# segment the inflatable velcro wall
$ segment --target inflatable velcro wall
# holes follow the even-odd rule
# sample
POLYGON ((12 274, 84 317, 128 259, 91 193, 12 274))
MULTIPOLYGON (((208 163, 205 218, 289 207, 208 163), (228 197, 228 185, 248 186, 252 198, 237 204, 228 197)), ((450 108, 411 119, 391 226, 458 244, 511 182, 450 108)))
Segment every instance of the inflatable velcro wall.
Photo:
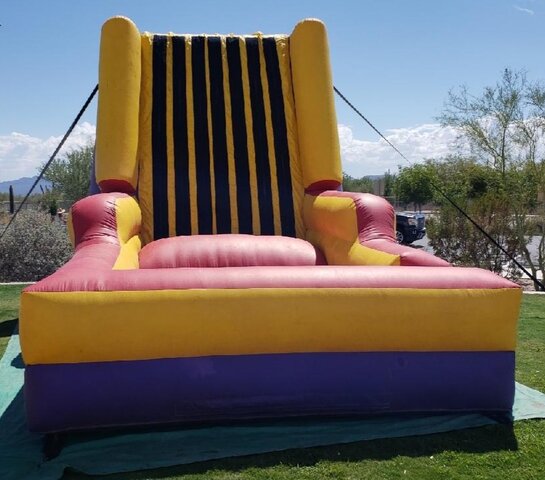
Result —
POLYGON ((25 399, 29 429, 50 432, 128 425, 205 422, 324 415, 362 415, 404 412, 510 412, 513 403, 516 330, 521 291, 516 285, 486 270, 456 267, 433 255, 395 243, 395 213, 388 201, 373 195, 340 191, 342 175, 326 29, 320 20, 302 20, 290 35, 190 35, 141 33, 127 18, 116 17, 105 22, 101 38, 95 172, 101 192, 83 199, 72 206, 69 227, 75 250, 71 260, 51 276, 25 289, 21 302, 20 333, 26 370, 25 399))

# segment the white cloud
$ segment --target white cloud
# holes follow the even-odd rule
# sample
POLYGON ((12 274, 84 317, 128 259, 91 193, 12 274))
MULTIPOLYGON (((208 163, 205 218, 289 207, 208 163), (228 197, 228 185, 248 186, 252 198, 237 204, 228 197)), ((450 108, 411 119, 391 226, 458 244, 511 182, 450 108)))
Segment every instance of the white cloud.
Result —
POLYGON ((530 15, 534 15, 535 12, 532 10, 527 8, 521 7, 517 5, 512 6, 517 10, 526 14, 530 15))
MULTIPOLYGON (((364 175, 382 174, 389 169, 394 173, 399 165, 406 166, 406 162, 383 140, 370 141, 354 138, 353 132, 350 126, 340 124, 338 127, 341 147, 341 153, 344 171, 354 176, 360 177, 364 175)), ((16 179, 25 176, 33 176, 37 174, 37 169, 50 156, 62 137, 51 137, 43 139, 15 132, 8 135, 0 136, 0 181, 16 179)), ((413 162, 419 162, 426 158, 439 158, 455 151, 457 131, 450 127, 444 128, 437 124, 425 124, 414 127, 392 129, 385 131, 385 136, 413 162)), ((95 138, 95 125, 85 122, 76 127, 59 154, 84 145, 95 138)))
MULTIPOLYGON (((16 179, 22 177, 30 177, 37 174, 39 166, 48 159, 61 140, 62 136, 54 137, 54 136, 44 139, 31 136, 23 133, 14 132, 7 135, 0 135, 0 181, 16 179)), ((59 153, 61 155, 71 150, 85 145, 94 140, 96 127, 88 122, 84 122, 76 126, 74 130, 59 153)))
MULTIPOLYGON (((341 147, 341 154, 344 171, 353 176, 360 177, 364 175, 381 174, 388 170, 395 173, 399 165, 408 166, 407 162, 400 156, 383 140, 371 141, 361 140, 354 138, 352 130, 349 126, 340 124, 338 128, 341 147)), ((453 127, 443 127, 438 124, 424 124, 414 127, 391 129, 384 132, 386 138, 394 145, 413 163, 417 163, 429 158, 437 159, 458 151, 457 139, 460 133, 453 127)))

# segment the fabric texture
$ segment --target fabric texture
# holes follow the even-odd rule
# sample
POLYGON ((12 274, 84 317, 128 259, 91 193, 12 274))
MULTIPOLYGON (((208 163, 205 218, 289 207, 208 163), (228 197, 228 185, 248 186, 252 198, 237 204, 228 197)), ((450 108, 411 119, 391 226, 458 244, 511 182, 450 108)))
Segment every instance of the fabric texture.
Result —
POLYGON ((385 413, 444 412, 450 413, 471 411, 496 412, 511 412, 514 395, 514 352, 358 352, 354 353, 316 353, 261 355, 239 355, 175 358, 152 360, 26 366, 25 397, 29 430, 42 432, 91 428, 95 426, 236 421, 247 419, 288 418, 293 417, 366 415, 385 413))
MULTIPOLYGON (((249 288, 245 289, 209 289, 91 292, 65 292, 23 293, 21 313, 28 318, 40 318, 39 322, 22 322, 21 331, 24 357, 27 364, 71 363, 219 355, 320 352, 411 351, 514 351, 520 291, 514 288, 482 290, 426 289, 276 288, 249 288), (109 331, 110 337, 96 339, 96 332, 109 331), (421 308, 424 299, 427 307, 421 308)), ((274 267, 245 267, 239 270, 263 268, 274 267)))
POLYGON ((95 178, 102 192, 116 192, 135 193, 138 180, 138 164, 137 154, 139 131, 138 125, 141 72, 141 48, 140 33, 132 21, 124 17, 113 17, 103 25, 101 36, 99 77, 100 90, 98 99, 96 147, 95 152, 95 178))
POLYGON ((143 213, 142 239, 145 244, 157 239, 179 235, 238 233, 302 237, 301 200, 303 189, 296 142, 297 130, 291 91, 291 75, 287 36, 264 36, 162 35, 144 34, 142 38, 142 77, 139 160, 140 170, 138 193, 143 213))
POLYGON ((395 213, 393 207, 386 199, 370 194, 327 190, 305 194, 303 215, 306 228, 306 239, 321 249, 324 253, 328 263, 332 265, 390 265, 440 267, 451 266, 448 262, 428 253, 406 246, 397 244, 395 237, 395 213))
POLYGON ((157 240, 145 246, 140 253, 140 269, 167 268, 213 268, 263 266, 298 266, 325 265, 323 254, 310 243, 301 239, 279 236, 258 236, 238 234, 218 234, 214 235, 203 235, 181 236, 157 240))

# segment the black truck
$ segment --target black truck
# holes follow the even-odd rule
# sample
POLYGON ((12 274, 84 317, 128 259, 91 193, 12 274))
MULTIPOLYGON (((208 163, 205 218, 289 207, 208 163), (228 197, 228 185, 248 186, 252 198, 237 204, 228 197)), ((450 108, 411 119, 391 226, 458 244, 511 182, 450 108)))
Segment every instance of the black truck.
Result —
POLYGON ((409 212, 396 212, 396 239, 398 243, 405 244, 410 244, 417 240, 421 239, 426 235, 425 222, 425 215, 421 213, 409 212))

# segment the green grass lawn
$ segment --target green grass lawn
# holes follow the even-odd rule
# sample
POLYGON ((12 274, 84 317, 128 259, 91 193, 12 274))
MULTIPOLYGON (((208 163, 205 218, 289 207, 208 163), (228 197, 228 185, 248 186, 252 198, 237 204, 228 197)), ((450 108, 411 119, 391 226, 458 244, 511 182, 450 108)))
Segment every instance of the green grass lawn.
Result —
POLYGON ((3 354, 10 337, 15 326, 19 308, 19 298, 21 290, 24 288, 24 285, 2 285, 0 288, 0 358, 3 354))
MULTIPOLYGON (((93 477, 68 472, 64 479, 102 478, 110 480, 149 479, 182 479, 186 480, 225 479, 347 479, 469 479, 545 479, 545 420, 520 421, 513 425, 498 425, 443 434, 362 442, 345 445, 293 450, 282 452, 194 464, 135 473, 93 477)), ((545 392, 545 296, 525 295, 521 312, 517 361, 517 381, 545 392)), ((0 286, 0 355, 4 350, 7 339, 14 326, 18 308, 18 297, 21 287, 0 286)))

